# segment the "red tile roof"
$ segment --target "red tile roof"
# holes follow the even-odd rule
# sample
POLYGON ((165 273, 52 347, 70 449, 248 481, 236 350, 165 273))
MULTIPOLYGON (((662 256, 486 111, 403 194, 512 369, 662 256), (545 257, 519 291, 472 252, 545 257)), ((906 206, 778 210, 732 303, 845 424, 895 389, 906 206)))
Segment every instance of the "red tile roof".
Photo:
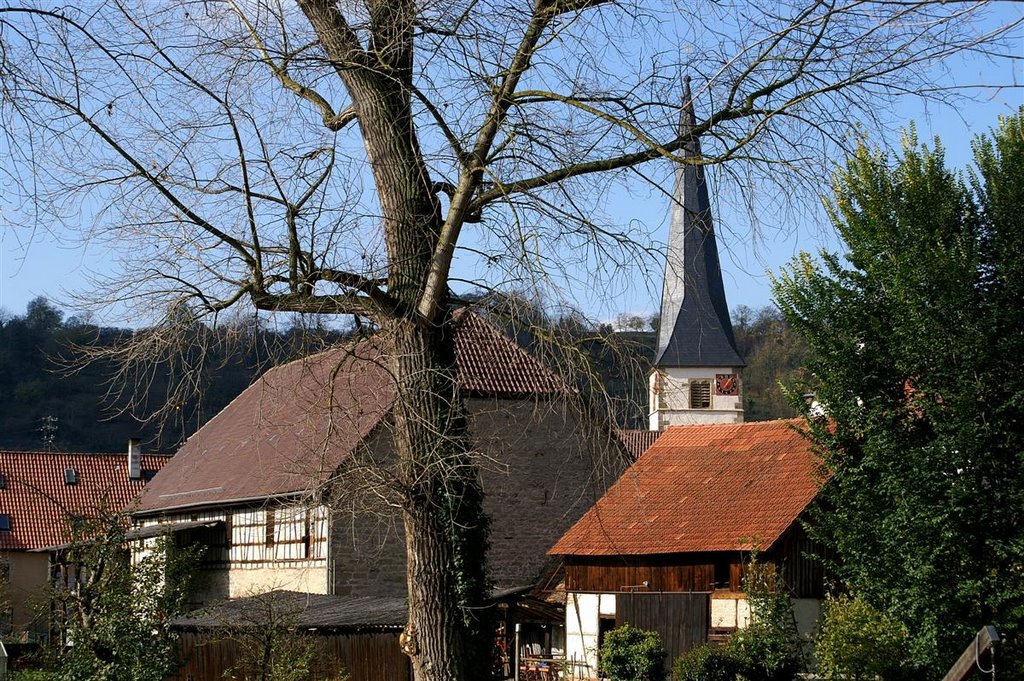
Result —
MULTIPOLYGON (((371 339, 345 347, 337 348, 269 370, 188 440, 165 469, 152 482, 141 498, 140 511, 157 511, 190 506, 257 499, 306 491, 322 484, 389 413, 394 399, 393 385, 378 343, 371 339)), ((457 316, 455 342, 460 382, 469 393, 503 396, 559 394, 567 390, 560 378, 481 318, 468 312, 457 316)))
POLYGON ((469 393, 511 397, 528 395, 565 393, 566 386, 559 376, 481 317, 463 309, 456 316, 458 325, 455 336, 456 354, 461 385, 469 393))
POLYGON ((626 449, 634 458, 638 457, 650 448, 665 431, 637 430, 618 429, 614 432, 626 449))
POLYGON ((683 426, 668 429, 575 525, 571 527, 548 553, 559 555, 637 555, 734 550, 754 545, 768 550, 814 499, 818 489, 817 462, 799 428, 799 420, 683 426))
POLYGON ((127 454, 86 454, 0 451, 0 471, 5 483, 0 490, 0 514, 10 515, 11 532, 0 532, 0 551, 37 549, 65 543, 71 539, 68 533, 70 515, 88 516, 99 511, 111 512, 123 510, 133 502, 143 489, 147 472, 158 471, 170 458, 165 456, 147 455, 142 456, 143 479, 132 480, 128 477, 127 454), (77 482, 71 485, 65 484, 66 469, 75 469, 77 482))

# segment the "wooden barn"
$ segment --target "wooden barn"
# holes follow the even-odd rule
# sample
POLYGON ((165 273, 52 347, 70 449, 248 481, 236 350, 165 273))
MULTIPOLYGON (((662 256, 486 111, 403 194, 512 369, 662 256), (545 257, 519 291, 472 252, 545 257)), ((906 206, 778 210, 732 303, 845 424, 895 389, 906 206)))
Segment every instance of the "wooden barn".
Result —
POLYGON ((825 579, 820 565, 805 556, 812 547, 798 520, 817 494, 816 462, 796 420, 751 423, 680 426, 668 428, 607 492, 555 545, 550 553, 563 557, 565 563, 567 660, 580 677, 596 676, 598 647, 605 632, 624 623, 660 632, 668 653, 668 663, 693 646, 743 627, 751 615, 741 586, 742 566, 752 548, 760 550, 759 560, 776 564, 791 595, 800 631, 815 627, 825 579))

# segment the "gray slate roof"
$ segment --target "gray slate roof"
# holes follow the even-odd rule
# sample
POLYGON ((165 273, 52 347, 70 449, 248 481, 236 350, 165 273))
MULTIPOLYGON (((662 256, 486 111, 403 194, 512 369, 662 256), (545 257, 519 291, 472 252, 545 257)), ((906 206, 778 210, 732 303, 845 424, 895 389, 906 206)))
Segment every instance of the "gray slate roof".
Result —
MULTIPOLYGON (((703 165, 698 162, 702 155, 699 140, 695 138, 683 147, 682 156, 693 161, 680 163, 677 169, 673 201, 655 367, 682 367, 703 366, 740 367, 745 365, 736 348, 723 284, 707 186, 703 165)), ((680 134, 686 135, 696 123, 690 86, 687 78, 680 122, 680 134)))

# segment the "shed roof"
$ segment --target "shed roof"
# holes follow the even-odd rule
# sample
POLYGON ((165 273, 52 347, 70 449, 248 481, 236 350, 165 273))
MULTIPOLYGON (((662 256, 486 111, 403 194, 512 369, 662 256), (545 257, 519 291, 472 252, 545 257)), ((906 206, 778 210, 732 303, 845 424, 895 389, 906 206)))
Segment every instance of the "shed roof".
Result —
POLYGON ((94 454, 46 452, 0 451, 0 475, 5 480, 0 489, 0 513, 10 517, 10 531, 0 531, 0 551, 24 551, 59 545, 70 541, 70 521, 73 516, 91 516, 125 510, 141 492, 152 473, 161 469, 170 457, 159 455, 142 455, 143 478, 129 479, 127 454, 94 454), (69 469, 74 471, 74 482, 68 485, 65 475, 69 469))
MULTIPOLYGON (((182 629, 216 629, 226 627, 254 627, 285 622, 298 629, 316 629, 328 631, 393 630, 403 628, 408 620, 407 599, 402 597, 361 596, 316 594, 286 590, 274 590, 251 596, 221 601, 207 608, 190 613, 172 620, 172 626, 182 629)), ((491 594, 491 603, 515 602, 519 620, 546 622, 564 620, 564 606, 543 601, 528 594, 530 587, 521 587, 491 594)))
MULTIPOLYGON (((271 369, 200 429, 180 449, 170 464, 156 477, 140 499, 140 512, 152 512, 192 506, 267 498, 306 491, 323 483, 390 412, 394 399, 394 389, 379 342, 370 338, 271 369)), ((479 316, 464 311, 456 317, 455 341, 459 380, 467 394, 517 397, 524 395, 550 395, 564 393, 566 387, 559 377, 479 316)))
POLYGON ((650 448, 665 431, 651 430, 617 429, 616 435, 626 449, 634 458, 638 457, 650 448))
POLYGON ((682 426, 669 428, 550 550, 551 555, 639 555, 734 550, 754 546, 769 550, 813 500, 819 487, 816 457, 812 454, 797 419, 749 423, 682 426))
POLYGON ((255 627, 284 621, 297 628, 364 630, 369 629, 401 629, 407 620, 407 606, 405 597, 362 597, 316 594, 284 590, 275 590, 252 596, 218 602, 212 606, 172 620, 172 625, 179 628, 214 629, 228 626, 255 627))

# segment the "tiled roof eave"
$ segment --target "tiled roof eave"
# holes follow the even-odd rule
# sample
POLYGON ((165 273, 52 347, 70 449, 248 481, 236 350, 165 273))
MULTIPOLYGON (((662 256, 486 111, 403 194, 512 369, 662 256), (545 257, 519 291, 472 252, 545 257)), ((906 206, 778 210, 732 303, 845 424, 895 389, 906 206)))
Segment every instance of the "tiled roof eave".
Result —
POLYGON ((132 510, 132 516, 138 518, 145 518, 193 510, 205 507, 226 507, 265 503, 270 500, 290 499, 301 496, 309 492, 311 487, 284 492, 227 499, 218 499, 198 501, 189 503, 164 506, 156 506, 132 510))

